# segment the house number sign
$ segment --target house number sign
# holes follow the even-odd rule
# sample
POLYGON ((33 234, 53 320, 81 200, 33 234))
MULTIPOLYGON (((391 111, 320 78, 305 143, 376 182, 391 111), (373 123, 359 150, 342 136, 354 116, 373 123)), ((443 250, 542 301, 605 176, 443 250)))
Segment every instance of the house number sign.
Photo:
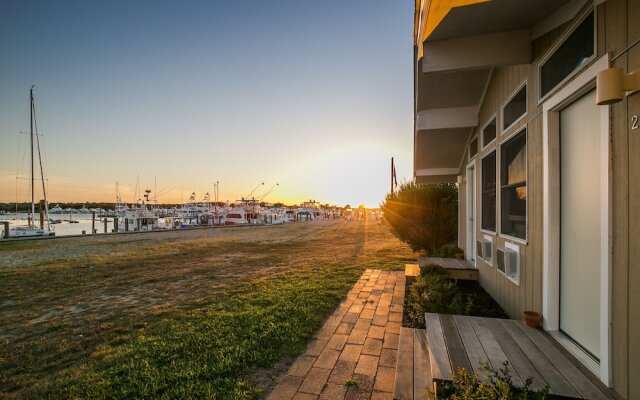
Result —
POLYGON ((631 118, 631 129, 633 130, 637 130, 639 127, 639 119, 638 115, 633 115, 631 118))

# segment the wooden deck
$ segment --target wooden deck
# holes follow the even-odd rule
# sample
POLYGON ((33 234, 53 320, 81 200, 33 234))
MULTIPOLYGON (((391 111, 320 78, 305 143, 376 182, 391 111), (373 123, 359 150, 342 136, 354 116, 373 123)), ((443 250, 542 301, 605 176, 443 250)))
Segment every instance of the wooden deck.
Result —
POLYGON ((479 280, 479 271, 469 260, 460 260, 449 258, 425 257, 418 257, 418 263, 421 268, 423 268, 431 264, 439 265, 446 269, 452 279, 463 280, 479 280))
POLYGON ((416 329, 401 327, 400 332, 393 399, 400 400, 426 399, 426 388, 432 386, 432 381, 426 331, 423 329, 416 329))
POLYGON ((487 374, 479 368, 486 362, 496 369, 502 369, 506 360, 514 383, 520 387, 527 378, 533 378, 532 389, 539 390, 549 384, 551 394, 572 398, 595 399, 605 399, 609 398, 554 345, 551 338, 543 331, 526 326, 523 321, 427 313, 425 317, 430 365, 430 371, 435 391, 439 383, 452 380, 453 372, 460 368, 475 371, 483 378, 487 374))

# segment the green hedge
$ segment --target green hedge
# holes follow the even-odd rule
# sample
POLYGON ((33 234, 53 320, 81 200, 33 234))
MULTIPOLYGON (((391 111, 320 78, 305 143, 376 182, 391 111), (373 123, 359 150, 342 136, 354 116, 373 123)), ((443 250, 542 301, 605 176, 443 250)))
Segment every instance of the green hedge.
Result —
POLYGON ((398 191, 387 194, 384 202, 381 206, 385 220, 399 239, 407 243, 415 250, 425 250, 432 252, 446 244, 455 243, 457 239, 458 193, 457 184, 450 183, 421 185, 412 182, 402 184, 398 191))

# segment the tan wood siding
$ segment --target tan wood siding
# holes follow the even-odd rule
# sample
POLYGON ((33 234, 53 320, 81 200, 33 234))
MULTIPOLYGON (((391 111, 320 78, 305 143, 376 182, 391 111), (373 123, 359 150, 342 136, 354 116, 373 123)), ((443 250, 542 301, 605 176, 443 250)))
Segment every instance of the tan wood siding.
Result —
MULTIPOLYGON (((616 213, 614 221, 620 221, 628 223, 628 236, 624 239, 628 249, 628 256, 626 262, 629 272, 629 279, 627 287, 629 298, 627 310, 628 314, 628 332, 640 332, 640 261, 640 190, 640 130, 631 130, 630 115, 640 115, 640 95, 637 93, 628 97, 628 105, 626 118, 618 130, 628 137, 628 144, 626 155, 628 159, 628 177, 618 177, 615 182, 621 185, 628 185, 628 214, 616 213)), ((640 398, 640 380, 636 378, 640 375, 640 343, 634 335, 634 340, 627 340, 629 344, 628 355, 628 398, 640 398)), ((640 0, 630 0, 627 6, 627 12, 628 18, 626 44, 631 44, 640 37, 640 0)), ((627 58, 627 71, 632 71, 640 68, 640 48, 638 45, 629 51, 627 58)), ((615 369, 621 368, 614 364, 615 369)), ((618 296, 614 289, 614 296, 618 296)))
MULTIPOLYGON (((481 136, 481 129, 496 113, 497 131, 497 143, 479 150, 476 165, 477 196, 476 200, 477 238, 482 239, 486 233, 481 231, 481 159, 490 152, 496 150, 499 174, 499 143, 526 125, 528 158, 527 201, 528 216, 527 243, 519 245, 521 254, 521 271, 520 286, 516 285, 484 261, 478 259, 477 264, 480 271, 480 284, 487 290, 512 318, 520 319, 524 310, 542 311, 543 239, 542 106, 538 104, 538 63, 572 25, 568 22, 557 29, 535 40, 533 44, 533 60, 532 64, 494 68, 484 99, 479 110, 479 127, 471 135, 481 136), (501 107, 526 77, 528 93, 527 116, 505 132, 501 128, 501 107)), ((634 333, 640 331, 640 240, 640 130, 631 131, 630 116, 640 114, 640 94, 635 94, 611 106, 611 161, 611 231, 612 249, 611 322, 612 341, 611 356, 613 389, 622 397, 628 399, 640 398, 640 380, 633 377, 640 376, 640 341, 636 340, 634 333)), ((597 35, 597 58, 607 53, 615 56, 640 37, 640 0, 608 0, 599 6, 596 13, 597 35)), ((640 67, 640 44, 612 63, 628 72, 640 67)), ((460 238, 466 237, 466 187, 461 185, 460 205, 461 209, 460 238)), ((505 239, 493 234, 495 247, 504 247, 505 239)), ((460 173, 466 181, 466 162, 460 173)), ((498 187, 498 217, 500 213, 500 191, 498 187)), ((466 239, 461 239, 461 244, 466 245, 466 239)), ((499 217, 496 229, 500 229, 499 217)), ((567 82, 553 92, 559 91, 567 82)))
MULTIPOLYGON (((612 358, 613 386, 616 392, 625 398, 639 398, 640 390, 630 377, 640 374, 636 366, 634 371, 632 358, 628 356, 633 353, 629 333, 635 322, 629 315, 631 299, 630 293, 629 234, 630 217, 629 210, 630 203, 629 190, 629 144, 630 137, 627 125, 627 99, 622 102, 611 106, 612 185, 613 234, 612 277, 612 358)), ((604 34, 606 51, 616 56, 628 43, 628 27, 627 18, 631 18, 630 9, 638 8, 638 1, 611 0, 601 7, 605 16, 604 34), (631 2, 635 3, 635 7, 631 7, 631 2)), ((627 55, 622 55, 612 64, 628 70, 627 55)), ((639 353, 636 348, 636 360, 639 353)), ((636 317, 635 328, 638 323, 636 317)))

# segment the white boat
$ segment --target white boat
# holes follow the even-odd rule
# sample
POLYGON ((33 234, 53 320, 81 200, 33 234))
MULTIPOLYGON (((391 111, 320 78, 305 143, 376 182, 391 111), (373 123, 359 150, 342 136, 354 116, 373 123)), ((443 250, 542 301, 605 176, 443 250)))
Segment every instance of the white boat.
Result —
POLYGON ((64 210, 58 205, 55 206, 48 211, 52 214, 60 214, 64 213, 64 210))
POLYGON ((116 209, 119 214, 118 227, 118 231, 148 231, 160 229, 159 222, 159 218, 150 210, 149 210, 147 205, 151 191, 147 189, 144 196, 145 200, 139 200, 137 205, 130 208, 122 204, 119 192, 117 188, 116 201, 116 209))
POLYGON ((40 150, 38 134, 35 130, 37 127, 35 120, 35 107, 33 93, 33 85, 30 90, 30 162, 30 182, 31 206, 28 218, 28 225, 24 226, 16 226, 9 229, 9 238, 53 236, 55 234, 50 224, 48 205, 46 195, 45 181, 40 150), (42 188, 44 200, 44 208, 41 212, 41 226, 37 227, 35 223, 35 218, 36 214, 35 207, 35 173, 34 169, 35 155, 36 150, 37 151, 40 170, 40 179, 42 183, 42 188))
POLYGON ((223 217, 223 221, 224 225, 242 225, 249 224, 249 220, 244 204, 240 205, 237 205, 231 208, 227 214, 223 217))

